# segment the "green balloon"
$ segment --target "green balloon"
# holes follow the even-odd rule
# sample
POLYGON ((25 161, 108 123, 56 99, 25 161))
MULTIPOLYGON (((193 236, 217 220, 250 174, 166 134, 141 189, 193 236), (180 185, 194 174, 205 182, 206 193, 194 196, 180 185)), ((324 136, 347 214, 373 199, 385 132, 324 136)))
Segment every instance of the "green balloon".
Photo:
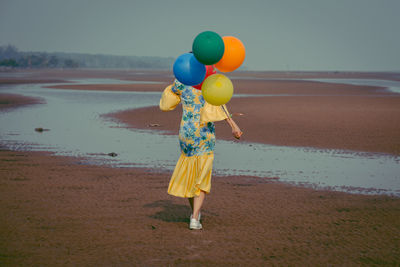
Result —
POLYGON ((217 63, 222 57, 224 53, 225 48, 223 40, 217 33, 210 31, 206 31, 197 35, 193 42, 192 49, 194 55, 198 61, 205 65, 211 65, 217 63))

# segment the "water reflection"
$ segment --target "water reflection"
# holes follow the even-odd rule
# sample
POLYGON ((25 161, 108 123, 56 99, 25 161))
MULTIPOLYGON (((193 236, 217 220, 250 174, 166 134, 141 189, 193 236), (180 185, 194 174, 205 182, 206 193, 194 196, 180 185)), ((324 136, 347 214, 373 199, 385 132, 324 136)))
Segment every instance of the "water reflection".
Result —
MULTIPOLYGON (((176 136, 164 136, 150 131, 127 129, 115 122, 106 120, 100 115, 121 110, 150 106, 158 103, 161 92, 120 92, 98 91, 60 90, 44 88, 40 85, 13 85, 1 88, 1 92, 15 93, 30 96, 43 98, 47 104, 36 105, 13 110, 0 115, 0 139, 8 148, 18 150, 50 150, 62 155, 84 156, 92 164, 109 164, 116 167, 130 167, 134 166, 165 170, 172 170, 179 155, 178 140, 176 136), (33 130, 38 127, 48 128, 50 131, 39 133, 33 130), (110 151, 119 155, 114 158, 107 156, 110 151)), ((219 175, 248 175, 275 178, 281 181, 320 188, 330 188, 341 191, 400 195, 400 157, 381 154, 357 153, 349 151, 283 147, 251 143, 241 143, 218 140, 214 165, 214 172, 219 175)), ((74 81, 83 84, 93 83, 91 79, 74 81)))

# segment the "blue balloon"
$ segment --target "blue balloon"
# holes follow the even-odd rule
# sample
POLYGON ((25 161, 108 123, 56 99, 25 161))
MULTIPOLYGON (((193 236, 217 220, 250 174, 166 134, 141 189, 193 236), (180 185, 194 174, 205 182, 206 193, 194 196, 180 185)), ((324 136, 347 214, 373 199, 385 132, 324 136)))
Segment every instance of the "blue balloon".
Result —
POLYGON ((199 62, 192 53, 185 53, 178 57, 174 63, 173 68, 173 72, 177 80, 183 84, 191 86, 199 84, 204 80, 206 73, 206 69, 205 65, 199 62))

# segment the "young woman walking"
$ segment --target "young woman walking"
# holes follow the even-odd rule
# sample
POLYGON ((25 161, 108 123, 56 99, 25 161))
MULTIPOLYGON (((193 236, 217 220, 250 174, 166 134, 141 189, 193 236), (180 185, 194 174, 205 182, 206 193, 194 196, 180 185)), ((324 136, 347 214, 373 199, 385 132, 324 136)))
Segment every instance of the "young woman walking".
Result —
POLYGON ((214 157, 215 133, 214 122, 224 120, 232 127, 232 133, 235 138, 239 139, 242 134, 240 129, 229 115, 225 105, 219 106, 214 106, 205 102, 200 90, 184 85, 175 79, 174 83, 166 88, 163 93, 160 102, 160 109, 164 111, 169 111, 174 109, 181 101, 183 110, 179 133, 179 139, 181 154, 171 178, 168 189, 169 194, 179 197, 188 198, 192 210, 189 227, 191 229, 202 229, 202 225, 200 222, 201 216, 200 212, 206 195, 210 192, 211 184, 212 165, 214 157))

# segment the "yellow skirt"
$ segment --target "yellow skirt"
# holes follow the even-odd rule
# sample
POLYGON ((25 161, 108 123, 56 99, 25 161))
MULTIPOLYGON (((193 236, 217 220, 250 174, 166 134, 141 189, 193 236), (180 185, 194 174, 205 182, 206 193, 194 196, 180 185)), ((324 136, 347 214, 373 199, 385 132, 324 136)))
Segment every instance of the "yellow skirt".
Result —
POLYGON ((200 195, 200 191, 204 191, 209 194, 211 187, 211 178, 214 155, 213 153, 196 156, 187 157, 183 152, 177 162, 177 163, 174 171, 171 178, 168 189, 168 194, 170 194, 179 197, 189 198, 200 195))

